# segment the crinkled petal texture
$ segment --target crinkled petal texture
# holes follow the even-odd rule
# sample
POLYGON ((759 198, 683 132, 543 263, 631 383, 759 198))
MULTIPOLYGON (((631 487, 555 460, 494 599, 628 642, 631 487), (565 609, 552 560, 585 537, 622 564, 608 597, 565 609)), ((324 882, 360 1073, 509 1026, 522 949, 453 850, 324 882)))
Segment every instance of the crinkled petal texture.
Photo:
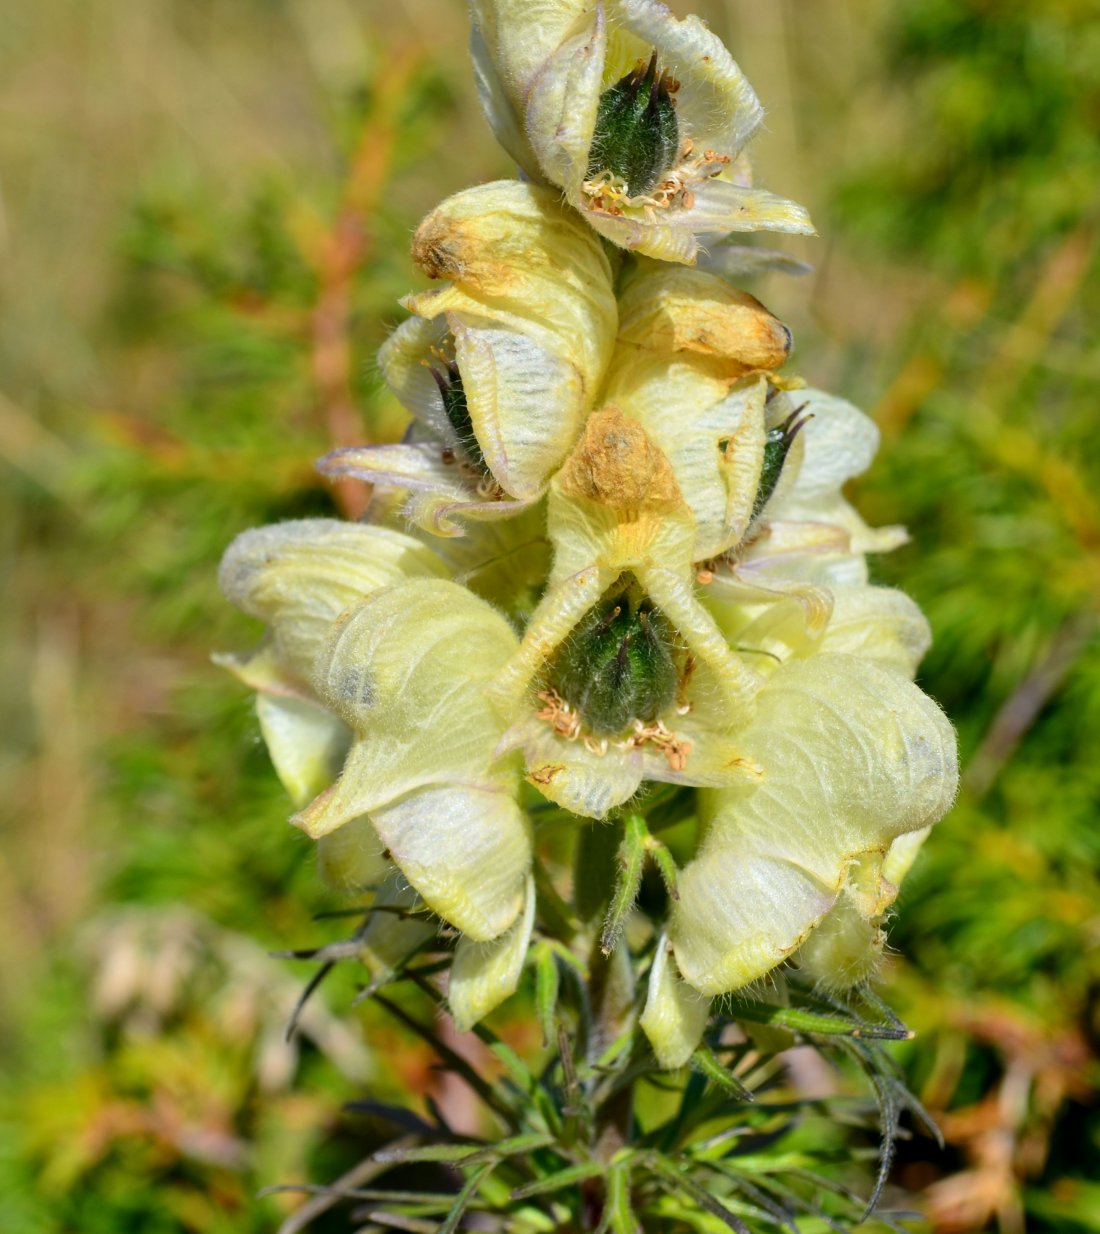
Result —
POLYGON ((740 69, 720 42, 697 17, 678 20, 657 0, 561 0, 557 3, 473 0, 474 31, 471 45, 482 102, 496 135, 529 175, 560 186, 593 227, 616 244, 664 260, 693 263, 699 251, 700 238, 761 229, 794 232, 813 232, 806 212, 796 204, 739 183, 739 153, 762 121, 763 109, 740 69), (659 64, 677 78, 676 113, 682 149, 671 166, 658 170, 673 190, 655 198, 617 198, 611 203, 584 188, 600 169, 590 166, 600 95, 656 49, 659 64))
POLYGON ((447 280, 447 286, 412 296, 404 303, 417 317, 401 326, 380 351, 381 371, 413 415, 441 442, 459 446, 427 364, 440 346, 453 349, 473 432, 492 477, 507 496, 525 500, 539 495, 572 446, 609 361, 617 327, 617 313, 609 262, 598 240, 554 190, 513 180, 477 186, 447 199, 422 222, 413 239, 413 257, 430 278, 447 280))
POLYGON ((351 735, 343 721, 315 699, 309 681, 331 624, 343 610, 377 589, 407 577, 441 577, 449 573, 443 561, 424 544, 396 530, 326 519, 288 521, 238 535, 224 554, 218 576, 223 592, 233 604, 269 625, 269 638, 256 654, 218 659, 257 691, 256 708, 261 730, 276 772, 297 807, 301 807, 333 781, 346 753, 351 735))
POLYGON ((714 370, 730 382, 753 372, 775 370, 789 358, 793 341, 789 329, 752 296, 733 288, 720 277, 697 269, 669 267, 643 260, 638 263, 635 274, 624 283, 619 300, 619 339, 628 349, 639 348, 664 356, 704 357, 715 361, 714 370))
POLYGON ((763 769, 764 778, 755 788, 713 794, 712 814, 698 853, 682 873, 669 931, 681 974, 698 991, 712 995, 740 988, 764 975, 794 952, 844 893, 854 898, 863 917, 881 915, 891 890, 883 887, 883 862, 897 837, 928 827, 949 809, 957 787, 955 735, 939 708, 900 673, 851 655, 819 655, 779 667, 759 695, 755 719, 739 738, 742 753, 763 769))
POLYGON ((408 495, 401 512, 412 525, 440 537, 457 537, 466 534, 468 523, 494 522, 514 517, 530 509, 535 502, 528 500, 511 500, 501 496, 493 484, 487 484, 475 473, 441 448, 440 442, 408 441, 401 443, 341 448, 330 453, 317 462, 318 471, 332 478, 347 476, 362 480, 385 490, 404 490, 408 495))
POLYGON ((307 691, 313 668, 333 620, 346 608, 383 586, 411 577, 444 577, 447 567, 428 546, 406 534, 386 528, 328 519, 309 519, 281 523, 250 530, 237 537, 223 555, 218 578, 225 597, 246 613, 265 622, 271 629, 270 655, 291 684, 296 682, 307 691))
POLYGON ((773 579, 768 588, 746 583, 735 573, 716 574, 703 592, 706 606, 731 644, 761 653, 757 672, 766 677, 776 665, 793 657, 804 658, 818 652, 855 655, 891 667, 912 678, 931 641, 929 624, 914 601, 903 592, 890 588, 859 584, 833 583, 826 587, 792 581, 782 584, 773 579))
POLYGON ((317 696, 351 728, 352 744, 339 780, 297 815, 294 821, 314 838, 329 835, 361 815, 368 816, 388 854, 430 908, 476 941, 496 938, 514 922, 522 907, 531 850, 529 824, 515 801, 519 773, 511 760, 493 759, 503 726, 485 698, 485 688, 516 649, 517 639, 508 623, 490 606, 454 582, 415 579, 380 591, 341 616, 332 629, 313 676, 317 696))
POLYGON ((639 424, 614 408, 605 408, 589 417, 581 441, 552 485, 547 525, 556 554, 547 590, 530 621, 518 651, 498 677, 489 693, 509 726, 501 749, 523 748, 531 779, 546 796, 578 815, 600 818, 633 795, 645 778, 697 785, 732 785, 756 773, 731 744, 730 734, 749 717, 758 680, 733 651, 694 593, 692 560, 696 529, 668 461, 639 424), (548 683, 557 651, 583 617, 624 573, 631 575, 674 627, 696 664, 691 679, 691 714, 662 717, 684 758, 659 743, 611 742, 602 753, 559 732, 537 714, 536 691, 548 683))
POLYGON ((832 612, 819 645, 819 651, 831 654, 850 654, 894 668, 909 678, 914 677, 920 662, 931 645, 931 631, 927 620, 914 600, 899 590, 884 587, 835 584, 831 587, 832 612))
POLYGON ((537 180, 541 178, 540 165, 527 139, 524 122, 527 97, 537 76, 543 72, 550 57, 577 30, 588 30, 595 21, 596 0, 469 0, 472 19, 471 51, 480 99, 487 118, 498 140, 527 174, 537 180))
POLYGON ((695 560, 716 557, 741 541, 749 525, 763 468, 768 384, 762 374, 783 364, 791 350, 791 332, 753 297, 735 290, 715 276, 682 267, 661 267, 645 262, 644 273, 630 280, 620 299, 620 338, 605 385, 604 398, 640 423, 667 457, 696 524, 695 560))

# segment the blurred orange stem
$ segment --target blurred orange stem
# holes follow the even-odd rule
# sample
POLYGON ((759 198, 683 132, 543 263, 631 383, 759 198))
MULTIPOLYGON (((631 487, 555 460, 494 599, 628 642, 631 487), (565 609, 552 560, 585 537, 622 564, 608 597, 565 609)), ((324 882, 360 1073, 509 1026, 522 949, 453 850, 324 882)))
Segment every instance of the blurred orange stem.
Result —
MULTIPOLYGON (((421 62, 419 50, 407 50, 393 57, 379 75, 345 182, 342 198, 334 220, 313 251, 319 287, 318 298, 311 315, 312 369, 320 409, 334 448, 367 442, 354 401, 352 388, 353 352, 350 336, 355 278, 372 253, 375 239, 369 223, 387 184, 398 131, 396 116, 408 81, 421 62)), ((370 495, 360 482, 345 478, 336 482, 333 495, 344 517, 357 518, 363 513, 370 495)))

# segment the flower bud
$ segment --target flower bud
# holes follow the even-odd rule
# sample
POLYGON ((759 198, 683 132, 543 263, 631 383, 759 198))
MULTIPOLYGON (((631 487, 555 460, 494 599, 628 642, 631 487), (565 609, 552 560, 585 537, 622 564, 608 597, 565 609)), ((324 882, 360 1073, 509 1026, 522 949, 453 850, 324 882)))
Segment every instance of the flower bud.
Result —
POLYGON ((740 542, 750 523, 766 453, 766 400, 770 373, 787 359, 792 345, 791 331, 756 299, 701 271, 642 260, 620 290, 620 334, 604 389, 605 398, 640 423, 667 458, 696 524, 695 559, 718 557, 740 542))
POLYGON ((658 940, 650 973, 647 1000, 639 1023, 649 1040, 660 1065, 670 1069, 686 1065, 702 1039, 710 1013, 711 999, 700 994, 680 978, 666 937, 662 935, 658 940))

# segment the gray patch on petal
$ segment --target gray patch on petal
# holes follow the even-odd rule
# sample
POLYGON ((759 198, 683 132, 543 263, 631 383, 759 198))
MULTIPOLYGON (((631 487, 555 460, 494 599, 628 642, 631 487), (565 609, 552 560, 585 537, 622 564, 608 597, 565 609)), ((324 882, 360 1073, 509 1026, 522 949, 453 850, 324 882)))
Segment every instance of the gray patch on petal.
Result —
POLYGON ((338 697, 342 703, 350 708, 371 708, 375 705, 377 697, 374 685, 367 671, 363 669, 345 675, 340 679, 337 690, 338 697))

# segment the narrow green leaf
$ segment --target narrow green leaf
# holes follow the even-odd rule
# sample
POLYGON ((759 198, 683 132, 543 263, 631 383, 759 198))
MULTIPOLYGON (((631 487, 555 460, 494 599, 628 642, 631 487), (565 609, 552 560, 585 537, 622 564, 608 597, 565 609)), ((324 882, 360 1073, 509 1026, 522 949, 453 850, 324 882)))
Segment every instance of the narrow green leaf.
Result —
MULTIPOLYGON (((761 1190, 766 1190, 779 1198, 780 1205, 793 1213, 803 1213, 816 1218, 827 1228, 839 1234, 846 1234, 847 1226, 842 1226, 832 1217, 809 1195, 803 1194, 780 1179, 767 1175, 753 1175, 753 1184, 761 1190)), ((862 1204, 849 1195, 843 1187, 838 1188, 837 1184, 826 1181, 823 1185, 819 1182, 812 1194, 816 1196, 821 1194, 822 1189, 835 1192, 850 1202, 844 1207, 848 1215, 853 1221, 862 1210, 862 1204)), ((798 1234, 797 1221, 794 1226, 795 1234, 798 1234)), ((723 1170, 730 1168, 723 1165, 723 1170)))
POLYGON ((504 1159, 511 1156, 528 1153, 553 1145, 556 1141, 555 1137, 544 1133, 527 1133, 508 1138, 497 1143, 477 1150, 458 1159, 458 1164, 463 1167, 478 1165, 490 1161, 504 1159))
POLYGON ((453 1234, 482 1181, 496 1166, 496 1162, 488 1162, 477 1169, 469 1177, 456 1197, 443 1222, 439 1225, 437 1234, 453 1234))
POLYGON ((576 972, 577 976, 583 981, 588 981, 589 971, 587 964, 560 941, 552 939, 546 940, 556 956, 576 972))
POLYGON ((307 1004, 312 996, 335 967, 335 961, 331 961, 322 965, 307 983, 292 1010, 285 1032, 285 1040, 289 1043, 293 1038, 297 1030, 298 1024, 307 1004))
POLYGON ((671 900, 679 900, 678 883, 678 868, 669 850, 665 844, 649 835, 646 841, 646 849, 652 858, 664 883, 669 896, 671 900))
POLYGON ((875 1184, 861 1220, 870 1219, 882 1195, 895 1157, 899 1117, 903 1105, 898 1095, 906 1093, 904 1086, 889 1070, 888 1060, 881 1059, 881 1050, 873 1051, 869 1043, 846 1041, 839 1043, 860 1065, 873 1087, 879 1109, 880 1121, 880 1137, 879 1162, 875 1184))
POLYGON ((590 1161, 568 1167, 550 1176, 515 1189, 510 1195, 514 1201, 554 1192, 590 1178, 603 1175, 607 1167, 600 1162, 590 1161))
POLYGON ((543 1046, 548 1046, 556 1034, 555 1026, 557 1005, 560 988, 560 975, 553 949, 543 940, 534 947, 534 958, 536 997, 536 1013, 542 1033, 543 1046))
POLYGON ((381 1188, 335 1188, 322 1185, 304 1184, 287 1184, 266 1189, 262 1194, 274 1194, 284 1192, 302 1193, 317 1197, 333 1197, 338 1200, 361 1200, 399 1204, 415 1205, 423 1212, 447 1209, 452 1199, 451 1193, 437 1192, 421 1192, 381 1188))
POLYGON ((695 1206, 689 1206, 667 1193, 660 1202, 646 1211, 646 1216, 653 1215, 660 1223, 660 1228, 669 1229, 669 1222, 679 1232, 680 1226, 689 1231, 695 1231, 699 1234, 716 1234, 717 1229, 727 1229, 725 1222, 707 1212, 702 1212, 695 1206))
POLYGON ((468 1156, 471 1150, 477 1151, 473 1144, 442 1144, 405 1148, 383 1149, 374 1154, 374 1159, 379 1162, 396 1164, 414 1162, 457 1162, 468 1156))
POLYGON ((889 1040, 910 1040, 914 1035, 910 1030, 887 1025, 871 1025, 857 1020, 819 1014, 797 1008, 782 1007, 733 998, 729 1004, 728 1014, 733 1018, 790 1029, 798 1032, 854 1038, 875 1038, 889 1040))
POLYGON ((632 1025, 609 1043, 592 1065, 592 1070, 599 1070, 611 1068, 616 1062, 634 1043, 636 1036, 634 1026, 632 1025))
POLYGON ((504 1066, 506 1072, 510 1079, 526 1093, 532 1092, 537 1083, 536 1078, 510 1046, 498 1039, 487 1042, 490 1050, 504 1066))
POLYGON ((641 881, 646 852, 645 842, 648 836, 644 820, 640 815, 632 814, 625 819, 624 833, 617 854, 618 875, 601 936, 601 947, 605 955, 610 955, 618 944, 626 919, 636 900, 641 881))
POLYGON ((792 1211, 776 1201, 769 1193, 741 1171, 724 1162, 708 1162, 707 1166, 710 1170, 733 1183, 737 1191, 747 1197, 770 1223, 785 1227, 791 1230, 793 1234, 799 1234, 795 1221, 795 1215, 792 1211))
POLYGON ((691 1067, 735 1100, 743 1102, 753 1102, 754 1094, 748 1089, 726 1068, 721 1064, 710 1048, 704 1045, 697 1048, 692 1056, 691 1067))
POLYGON ((712 1196, 695 1180, 678 1169, 664 1157, 655 1154, 646 1158, 646 1163, 652 1170, 662 1188, 674 1194, 678 1193, 690 1199, 702 1209, 716 1218, 737 1234, 752 1234, 748 1226, 716 1198, 712 1196))
POLYGON ((395 1004, 380 994, 375 996, 375 1002, 415 1034, 432 1046, 441 1060, 473 1090, 489 1108, 493 1110, 510 1124, 515 1126, 515 1115, 494 1088, 484 1080, 468 1062, 442 1041, 432 1029, 422 1024, 395 1004))
POLYGON ((629 1162, 614 1162, 608 1167, 607 1174, 604 1212, 598 1234, 642 1234, 642 1229, 634 1214, 631 1203, 631 1191, 629 1162))

